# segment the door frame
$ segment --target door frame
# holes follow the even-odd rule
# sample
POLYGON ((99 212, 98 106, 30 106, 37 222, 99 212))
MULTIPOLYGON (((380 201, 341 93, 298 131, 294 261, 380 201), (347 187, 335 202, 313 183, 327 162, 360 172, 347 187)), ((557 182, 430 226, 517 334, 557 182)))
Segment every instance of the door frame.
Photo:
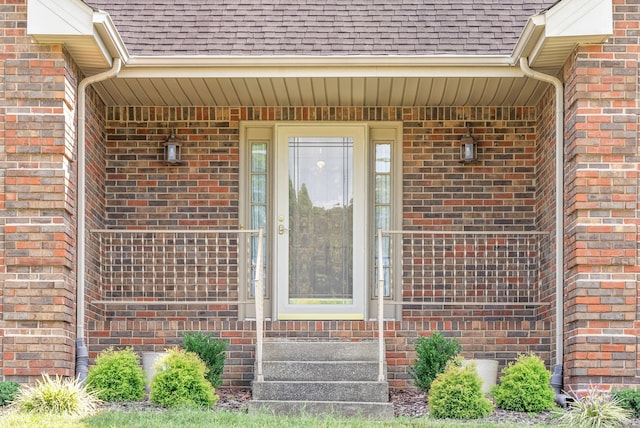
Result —
MULTIPOLYGON (((366 128, 366 145, 368 155, 366 159, 366 176, 369 183, 372 175, 373 151, 372 147, 379 142, 392 144, 393 168, 391 192, 393 201, 391 228, 397 230, 402 229, 403 207, 403 164, 402 159, 403 125, 402 121, 306 121, 242 120, 239 125, 239 183, 238 220, 240 229, 251 229, 250 155, 252 143, 266 143, 268 147, 267 158, 267 167, 271 175, 267 188, 269 201, 274 201, 275 147, 275 130, 277 126, 326 127, 358 125, 366 128)), ((374 295, 372 269, 374 258, 373 237, 376 231, 371 230, 373 222, 371 206, 373 199, 372 190, 370 184, 366 190, 368 204, 365 208, 367 212, 364 220, 368 223, 364 242, 367 256, 364 264, 366 285, 365 292, 365 319, 373 319, 377 317, 377 299, 374 295)), ((276 320, 274 290, 274 250, 271 227, 276 223, 274 209, 269 209, 265 226, 265 264, 266 274, 265 279, 264 316, 269 319, 276 320)), ((239 268, 238 277, 238 319, 255 319, 255 300, 252 294, 250 271, 239 268)), ((402 320, 402 306, 394 302, 402 300, 402 269, 396 269, 391 272, 391 296, 385 298, 384 313, 385 319, 402 320)), ((238 266, 247 266, 250 249, 247 242, 240 240, 238 266)), ((402 248, 393 248, 392 260, 394 266, 401 266, 402 248)))
POLYGON ((361 320, 366 318, 367 274, 369 267, 367 237, 368 226, 367 211, 369 199, 367 190, 369 186, 367 173, 368 145, 368 126, 363 123, 346 122, 341 124, 331 123, 316 123, 312 126, 296 123, 279 123, 274 126, 275 154, 276 164, 274 186, 274 218, 271 229, 276 234, 272 242, 274 255, 273 292, 275 303, 275 315, 277 319, 286 320, 361 320), (353 203, 352 288, 352 303, 343 305, 315 304, 297 304, 289 302, 289 233, 278 234, 278 228, 283 225, 285 230, 289 228, 289 139, 296 137, 353 137, 353 203))

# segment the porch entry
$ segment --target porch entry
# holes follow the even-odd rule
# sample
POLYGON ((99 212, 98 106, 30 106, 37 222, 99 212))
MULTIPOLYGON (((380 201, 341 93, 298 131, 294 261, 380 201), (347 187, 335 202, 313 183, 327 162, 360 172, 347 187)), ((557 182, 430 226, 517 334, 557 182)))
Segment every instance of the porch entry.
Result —
POLYGON ((324 126, 308 126, 284 125, 275 127, 275 226, 275 253, 274 292, 276 303, 276 315, 278 319, 364 319, 365 313, 366 279, 365 270, 367 254, 366 247, 366 208, 367 204, 366 161, 366 128, 360 125, 324 126))

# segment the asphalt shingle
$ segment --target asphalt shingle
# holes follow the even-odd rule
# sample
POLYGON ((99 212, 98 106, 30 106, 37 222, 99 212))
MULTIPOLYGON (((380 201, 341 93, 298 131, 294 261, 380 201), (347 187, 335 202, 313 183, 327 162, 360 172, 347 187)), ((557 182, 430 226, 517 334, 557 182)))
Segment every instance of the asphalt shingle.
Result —
POLYGON ((558 0, 324 0, 321 5, 315 0, 239 0, 232 2, 224 0, 93 0, 85 0, 90 6, 109 12, 131 53, 138 56, 155 55, 422 55, 445 54, 468 55, 505 55, 511 52, 528 18, 554 4, 558 0))

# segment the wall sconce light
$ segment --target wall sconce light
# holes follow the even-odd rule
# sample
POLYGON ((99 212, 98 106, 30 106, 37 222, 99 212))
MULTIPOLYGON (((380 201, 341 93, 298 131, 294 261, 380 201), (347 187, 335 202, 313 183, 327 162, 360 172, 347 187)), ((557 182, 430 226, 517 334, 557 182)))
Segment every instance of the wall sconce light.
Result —
POLYGON ((181 157, 181 151, 180 140, 176 137, 175 130, 172 130, 170 135, 164 144, 164 163, 167 165, 178 165, 182 164, 181 157))
POLYGON ((461 138, 460 143, 460 163, 468 163, 477 161, 477 143, 475 139, 471 136, 471 132, 469 128, 467 128, 467 134, 461 138))

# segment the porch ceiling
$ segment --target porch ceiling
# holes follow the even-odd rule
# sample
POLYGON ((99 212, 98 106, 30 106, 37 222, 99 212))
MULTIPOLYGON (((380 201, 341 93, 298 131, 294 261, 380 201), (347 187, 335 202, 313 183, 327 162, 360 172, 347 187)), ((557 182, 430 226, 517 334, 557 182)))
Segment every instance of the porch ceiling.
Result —
POLYGON ((151 77, 117 78, 99 83, 95 87, 107 105, 150 105, 159 106, 170 105, 193 106, 411 106, 444 106, 448 105, 465 106, 481 105, 500 106, 520 106, 535 105, 546 88, 547 84, 524 77, 359 77, 355 76, 335 77, 294 77, 151 77))
MULTIPOLYGON (((107 105, 254 106, 523 106, 536 105, 548 85, 527 77, 519 68, 520 59, 525 57, 532 70, 557 76, 568 58, 578 45, 586 43, 602 43, 613 31, 611 0, 561 0, 548 10, 529 18, 510 56, 500 50, 490 54, 480 54, 469 47, 456 54, 441 54, 449 51, 437 49, 430 53, 401 54, 311 55, 287 54, 287 50, 236 56, 232 48, 227 55, 193 54, 181 56, 173 51, 147 56, 131 55, 108 13, 90 8, 82 0, 31 0, 28 9, 28 33, 41 43, 62 43, 87 77, 111 68, 115 59, 121 59, 123 66, 117 77, 93 85, 107 105)), ((145 37, 143 32, 135 37, 145 37)))

